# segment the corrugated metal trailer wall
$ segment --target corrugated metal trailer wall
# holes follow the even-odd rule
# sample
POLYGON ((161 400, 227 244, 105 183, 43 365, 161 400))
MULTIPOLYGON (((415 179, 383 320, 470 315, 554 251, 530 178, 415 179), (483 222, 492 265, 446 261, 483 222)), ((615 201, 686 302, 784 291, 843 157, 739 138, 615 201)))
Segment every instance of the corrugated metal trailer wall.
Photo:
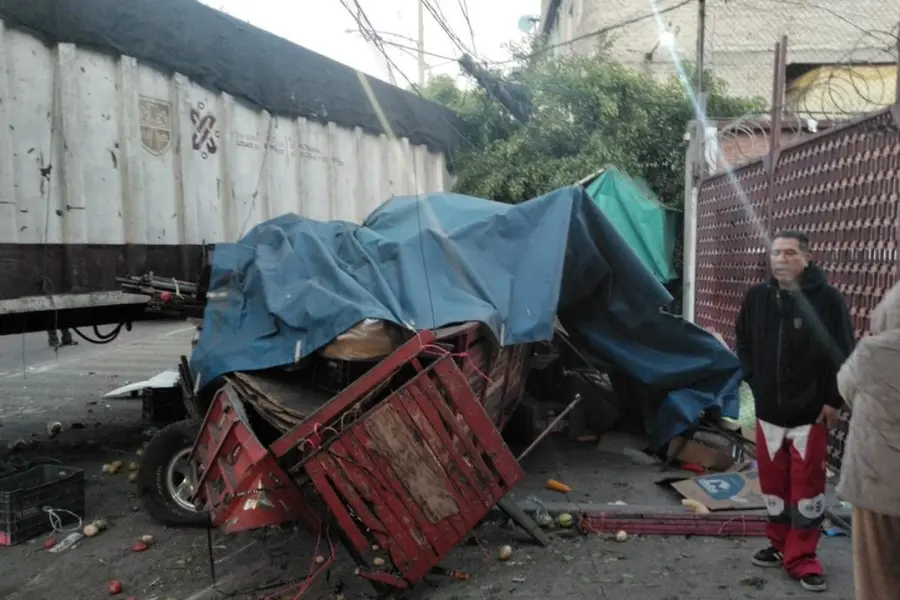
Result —
MULTIPOLYGON (((28 27, 0 19, 0 280, 0 301, 34 295, 79 293, 116 289, 114 276, 154 269, 160 274, 190 279, 199 263, 199 244, 235 240, 260 221, 292 211, 316 219, 338 219, 358 222, 390 196, 445 190, 451 186, 437 126, 419 118, 420 112, 443 124, 442 108, 378 81, 372 84, 394 125, 399 140, 391 141, 378 127, 362 87, 353 70, 190 1, 164 0, 172 15, 150 2, 124 3, 121 15, 113 12, 120 3, 97 2, 59 3, 76 16, 38 33, 30 27, 44 27, 42 6, 55 11, 53 3, 37 0, 13 7, 28 27), (182 75, 180 67, 200 73, 215 57, 184 58, 186 48, 172 47, 171 72, 114 51, 119 37, 129 43, 129 18, 149 37, 174 28, 179 18, 213 24, 195 35, 236 41, 220 48, 221 62, 240 60, 224 54, 241 51, 241 43, 259 54, 250 66, 259 71, 273 69, 273 77, 244 78, 239 64, 225 65, 221 82, 248 97, 256 92, 267 105, 285 105, 293 115, 276 116, 251 103, 182 75), (92 35, 104 36, 102 52, 50 38, 90 41, 92 35), (297 68, 291 74, 272 68, 274 51, 297 68), (294 109, 290 95, 303 82, 309 85, 294 109), (101 33, 76 29, 80 26, 104 29, 101 33), (264 89, 274 77, 275 90, 264 89), (327 84, 339 89, 322 91, 327 84)), ((138 39, 135 51, 166 56, 154 45, 138 39)))
MULTIPOLYGON (((730 346, 734 347, 734 325, 745 289, 767 276, 767 241, 773 232, 784 229, 800 229, 810 234, 813 257, 826 271, 832 283, 838 286, 848 302, 858 337, 865 334, 871 309, 900 277, 898 247, 900 239, 900 105, 834 129, 788 147, 733 171, 703 180, 698 201, 696 323, 721 333, 730 346)), ((845 412, 843 427, 835 433, 832 446, 832 468, 839 469, 847 416, 845 412)))

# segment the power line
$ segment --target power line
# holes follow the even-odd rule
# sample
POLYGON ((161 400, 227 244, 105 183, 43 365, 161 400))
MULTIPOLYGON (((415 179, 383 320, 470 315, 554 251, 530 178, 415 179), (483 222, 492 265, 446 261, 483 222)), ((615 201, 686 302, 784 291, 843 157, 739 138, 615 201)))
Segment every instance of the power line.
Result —
MULTIPOLYGON (((393 66, 407 82, 411 91, 422 98, 427 100, 420 89, 394 62, 381 44, 373 44, 383 55, 388 64, 393 66)), ((362 20, 371 23, 359 4, 358 0, 354 0, 361 14, 357 15, 344 0, 339 0, 350 15, 356 22, 361 32, 365 35, 362 20)), ((447 124, 459 137, 462 140, 468 144, 470 148, 476 148, 475 144, 449 120, 444 119, 447 124)), ((379 36, 373 27, 370 31, 375 37, 379 36)), ((449 59, 455 62, 458 59, 449 59)))
MULTIPOLYGON (((389 40, 382 39, 380 39, 380 43, 386 46, 394 47, 403 50, 418 52, 418 48, 389 40)), ((458 61, 460 57, 452 57, 428 51, 421 51, 424 55, 448 61, 458 61)))
POLYGON ((605 34, 628 26, 642 21, 654 18, 659 15, 674 11, 694 2, 696 0, 683 0, 679 3, 667 8, 649 12, 626 20, 621 22, 592 31, 573 38, 569 40, 555 44, 546 46, 523 57, 495 63, 494 64, 499 65, 512 63, 521 60, 528 60, 551 51, 558 48, 568 46, 583 40, 605 34))
POLYGON ((448 24, 444 15, 439 6, 436 7, 427 0, 419 0, 423 6, 448 37, 457 47, 463 53, 471 53, 462 41, 448 24))
POLYGON ((470 35, 472 41, 472 45, 473 51, 477 52, 474 30, 473 26, 470 19, 469 12, 466 0, 458 0, 458 4, 468 27, 470 35))
POLYGON ((365 14, 358 0, 354 0, 357 10, 355 13, 346 0, 338 0, 341 4, 354 20, 356 23, 359 31, 367 41, 369 41, 386 59, 388 74, 392 82, 396 85, 396 81, 394 75, 394 71, 397 67, 389 57, 382 46, 382 39, 375 30, 371 22, 365 14))
MULTIPOLYGON (((485 64, 496 66, 501 66, 528 60, 546 53, 557 48, 564 47, 585 39, 605 34, 628 26, 641 21, 653 18, 657 14, 665 14, 685 6, 697 0, 683 0, 677 4, 667 8, 659 10, 658 13, 651 12, 589 32, 566 41, 544 47, 528 54, 511 59, 500 61, 491 61, 480 59, 485 64)), ((388 40, 379 39, 381 44, 405 50, 418 51, 415 47, 388 40)), ((454 60, 458 62, 458 58, 453 58, 446 55, 425 51, 425 55, 449 61, 454 60)))

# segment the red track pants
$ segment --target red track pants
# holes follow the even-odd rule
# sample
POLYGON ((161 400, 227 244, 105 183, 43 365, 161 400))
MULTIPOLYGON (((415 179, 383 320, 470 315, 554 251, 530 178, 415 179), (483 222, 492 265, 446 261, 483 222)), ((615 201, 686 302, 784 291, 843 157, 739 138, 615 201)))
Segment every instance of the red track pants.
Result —
POLYGON ((784 567, 792 577, 797 578, 811 574, 822 575, 822 567, 816 552, 826 505, 825 499, 828 434, 826 426, 822 424, 808 425, 787 429, 758 420, 757 429, 757 457, 760 487, 765 498, 770 521, 767 527, 767 534, 773 547, 784 554, 784 567))

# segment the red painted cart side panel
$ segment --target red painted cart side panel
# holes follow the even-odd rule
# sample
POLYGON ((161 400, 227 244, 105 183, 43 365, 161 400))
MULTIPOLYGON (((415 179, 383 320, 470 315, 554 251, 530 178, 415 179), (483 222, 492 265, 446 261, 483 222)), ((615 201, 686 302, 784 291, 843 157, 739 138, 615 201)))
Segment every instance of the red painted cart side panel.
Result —
POLYGON ((314 454, 305 464, 312 485, 362 560, 372 566, 374 557, 386 559, 386 566, 365 568, 370 574, 395 572, 411 585, 421 580, 485 517, 490 509, 525 475, 470 388, 461 370, 449 355, 429 367, 314 454))
POLYGON ((215 397, 194 446, 192 460, 203 468, 195 496, 204 502, 211 516, 212 525, 227 533, 231 533, 279 524, 288 521, 300 520, 315 527, 316 518, 304 501, 296 484, 281 468, 274 458, 256 437, 249 425, 240 401, 233 398, 230 386, 226 386, 215 397))
POLYGON ((314 433, 316 427, 326 425, 333 421, 349 408, 374 390, 398 369, 421 353, 422 347, 433 342, 435 333, 429 331, 421 331, 373 368, 348 386, 327 403, 321 407, 301 423, 288 432, 271 445, 272 452, 279 457, 284 455, 314 433))

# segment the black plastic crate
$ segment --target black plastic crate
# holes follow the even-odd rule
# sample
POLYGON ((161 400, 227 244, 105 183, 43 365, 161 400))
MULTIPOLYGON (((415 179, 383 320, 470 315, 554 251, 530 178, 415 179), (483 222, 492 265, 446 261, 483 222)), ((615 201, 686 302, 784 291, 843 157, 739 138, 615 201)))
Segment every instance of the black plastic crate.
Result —
POLYGON ((29 540, 53 529, 46 507, 56 510, 63 526, 74 524, 78 521, 70 512, 81 518, 85 517, 85 481, 83 469, 56 465, 42 465, 17 474, 0 479, 0 546, 12 546, 29 540))
POLYGON ((188 418, 188 414, 181 386, 169 388, 144 388, 142 396, 142 418, 152 423, 167 425, 188 418))

